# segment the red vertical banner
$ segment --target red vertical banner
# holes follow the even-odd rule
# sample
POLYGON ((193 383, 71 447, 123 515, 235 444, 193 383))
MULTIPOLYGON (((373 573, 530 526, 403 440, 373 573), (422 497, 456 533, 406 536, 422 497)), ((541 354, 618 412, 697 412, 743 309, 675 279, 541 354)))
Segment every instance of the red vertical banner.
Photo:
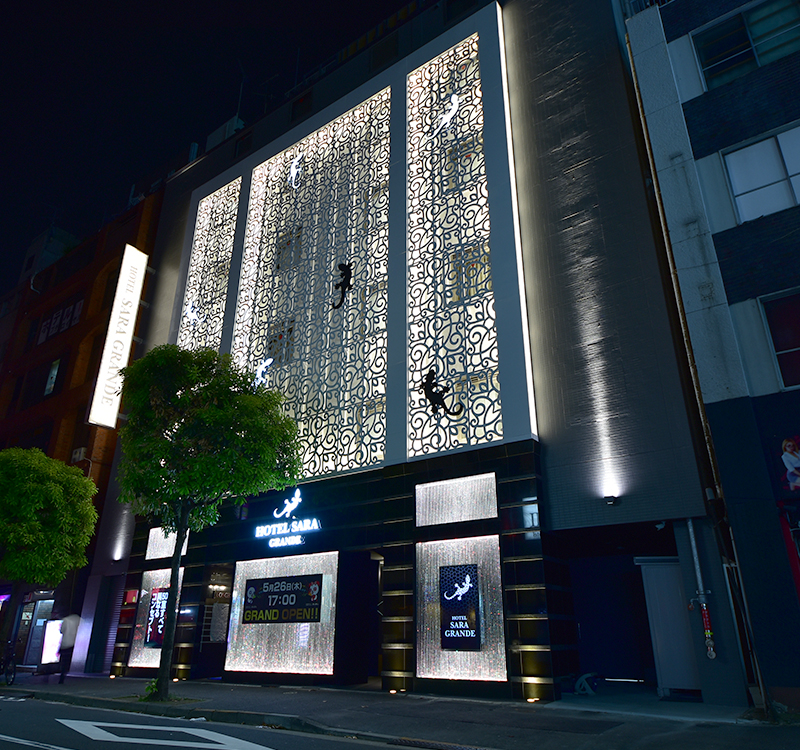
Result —
POLYGON ((149 647, 160 648, 163 642, 166 607, 169 587, 152 589, 148 613, 145 636, 145 646, 149 647))

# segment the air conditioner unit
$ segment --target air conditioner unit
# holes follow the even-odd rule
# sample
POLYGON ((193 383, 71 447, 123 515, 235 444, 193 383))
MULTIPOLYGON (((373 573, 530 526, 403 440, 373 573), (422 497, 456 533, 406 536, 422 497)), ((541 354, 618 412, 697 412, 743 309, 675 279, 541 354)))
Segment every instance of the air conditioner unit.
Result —
POLYGON ((86 447, 81 447, 73 450, 71 457, 71 463, 76 463, 86 458, 86 447))

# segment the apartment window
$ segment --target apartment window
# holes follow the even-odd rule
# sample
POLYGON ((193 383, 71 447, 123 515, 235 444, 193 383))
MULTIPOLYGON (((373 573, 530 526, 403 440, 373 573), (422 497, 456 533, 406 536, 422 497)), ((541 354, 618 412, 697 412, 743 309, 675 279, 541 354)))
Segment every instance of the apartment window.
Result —
POLYGON ((492 290, 490 271, 489 244, 484 242, 474 246, 455 250, 450 257, 450 266, 447 276, 447 283, 449 295, 449 302, 456 303, 492 290))
POLYGON ((800 204, 800 126, 727 154, 724 157, 740 220, 744 222, 800 204))
POLYGON ((771 0, 742 13, 737 14, 708 30, 695 35, 694 40, 702 70, 709 90, 715 88, 744 75, 757 68, 784 57, 800 49, 800 0, 771 0))
POLYGON ((761 300, 783 384, 787 388, 800 386, 800 293, 766 300, 761 300))
POLYGON ((302 226, 297 226, 292 229, 279 231, 276 246, 275 272, 278 273, 299 264, 302 258, 302 226))
POLYGON ((266 351, 268 358, 272 358, 276 366, 282 365, 290 361, 294 357, 295 339, 295 320, 291 319, 285 322, 277 322, 270 327, 266 345, 266 351))
POLYGON ((52 362, 46 382, 44 392, 44 396, 50 395, 54 391, 58 374, 60 364, 60 360, 56 360, 52 362))

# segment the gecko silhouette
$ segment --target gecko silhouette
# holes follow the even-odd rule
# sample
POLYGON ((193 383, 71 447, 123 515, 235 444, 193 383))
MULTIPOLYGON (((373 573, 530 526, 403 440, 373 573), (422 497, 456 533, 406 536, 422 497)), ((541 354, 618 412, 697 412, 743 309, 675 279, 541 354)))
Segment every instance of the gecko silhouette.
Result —
POLYGON ((333 303, 333 308, 337 309, 341 307, 344 301, 346 292, 352 288, 351 279, 352 281, 352 265, 348 263, 342 263, 338 264, 341 280, 335 285, 334 289, 339 289, 341 293, 341 297, 338 303, 333 303))

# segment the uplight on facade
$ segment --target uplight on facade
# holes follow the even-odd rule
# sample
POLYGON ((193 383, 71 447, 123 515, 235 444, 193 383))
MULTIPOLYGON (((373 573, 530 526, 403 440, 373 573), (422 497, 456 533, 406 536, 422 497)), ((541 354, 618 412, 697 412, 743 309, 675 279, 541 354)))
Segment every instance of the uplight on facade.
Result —
POLYGON ((124 253, 104 346, 98 377, 88 419, 89 423, 115 429, 121 398, 122 377, 120 371, 128 364, 133 336, 137 318, 147 264, 148 256, 130 245, 126 245, 124 253))

